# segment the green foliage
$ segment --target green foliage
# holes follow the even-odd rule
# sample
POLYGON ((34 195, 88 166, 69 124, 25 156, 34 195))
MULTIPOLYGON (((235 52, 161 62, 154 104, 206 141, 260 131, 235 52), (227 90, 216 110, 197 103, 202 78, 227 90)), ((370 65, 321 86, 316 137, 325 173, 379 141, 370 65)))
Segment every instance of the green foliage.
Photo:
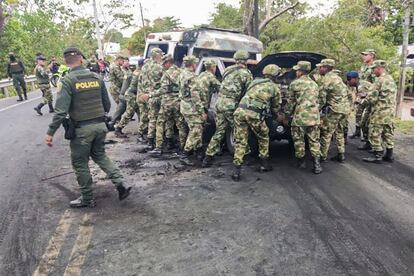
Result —
POLYGON ((243 28, 243 12, 242 7, 238 8, 228 4, 224 3, 218 3, 215 7, 215 12, 211 14, 210 24, 212 27, 229 29, 233 29, 242 30, 243 28))
POLYGON ((121 43, 123 39, 123 34, 117 30, 115 29, 111 29, 107 31, 104 36, 104 41, 107 42, 121 43))

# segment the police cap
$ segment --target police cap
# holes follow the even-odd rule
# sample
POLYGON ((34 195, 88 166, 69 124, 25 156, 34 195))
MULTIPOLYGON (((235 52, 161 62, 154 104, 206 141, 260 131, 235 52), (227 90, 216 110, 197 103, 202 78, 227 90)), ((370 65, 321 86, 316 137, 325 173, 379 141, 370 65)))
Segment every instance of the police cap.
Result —
POLYGON ((63 54, 65 57, 70 56, 82 56, 84 59, 85 57, 83 54, 78 48, 74 47, 69 47, 64 50, 63 54))
POLYGON ((359 78, 359 73, 356 71, 349 71, 346 76, 348 80, 356 78, 359 78))

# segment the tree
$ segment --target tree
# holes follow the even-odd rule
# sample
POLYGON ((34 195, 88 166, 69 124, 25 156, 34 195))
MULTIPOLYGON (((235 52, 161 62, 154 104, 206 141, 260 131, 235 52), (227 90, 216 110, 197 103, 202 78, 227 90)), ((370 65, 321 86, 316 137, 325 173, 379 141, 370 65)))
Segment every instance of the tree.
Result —
POLYGON ((210 24, 212 27, 229 29, 242 30, 243 28, 243 12, 242 7, 238 8, 228 4, 224 3, 218 3, 215 7, 215 11, 211 15, 210 20, 210 24))
POLYGON ((115 29, 111 29, 107 31, 107 32, 104 36, 104 41, 107 42, 121 43, 123 39, 123 34, 119 31, 115 29))

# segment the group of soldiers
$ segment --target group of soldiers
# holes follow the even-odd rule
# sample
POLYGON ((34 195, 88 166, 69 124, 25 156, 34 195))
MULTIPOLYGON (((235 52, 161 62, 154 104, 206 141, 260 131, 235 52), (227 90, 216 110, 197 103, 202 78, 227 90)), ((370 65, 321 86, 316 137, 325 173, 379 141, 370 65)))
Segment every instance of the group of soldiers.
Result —
POLYGON ((118 57, 111 69, 111 95, 119 107, 124 99, 126 107, 122 117, 116 112, 111 122, 117 137, 126 137, 122 130, 135 113, 139 114, 138 142, 146 144, 146 149, 152 157, 159 157, 175 148, 179 148, 179 159, 184 165, 193 166, 192 154, 201 162, 203 168, 211 166, 215 156, 220 152, 226 130, 230 128, 234 129, 235 144, 233 180, 240 181, 241 169, 246 155, 250 153, 249 142, 249 132, 253 133, 258 141, 259 151, 259 171, 268 171, 272 169, 269 163, 269 129, 265 121, 267 117, 277 118, 281 113, 290 124, 298 167, 306 169, 305 150, 305 140, 307 140, 313 161, 313 171, 316 175, 322 172, 321 162, 327 161, 331 140, 335 138, 338 154, 332 160, 345 162, 345 147, 351 111, 356 108, 356 131, 350 138, 360 137, 362 131, 365 144, 359 149, 370 150, 374 155, 363 160, 369 162, 393 161, 393 115, 395 110, 396 84, 386 70, 387 66, 385 61, 375 59, 375 50, 369 49, 361 53, 364 63, 359 72, 353 71, 347 72, 345 82, 336 68, 335 60, 323 59, 314 72, 309 61, 300 61, 292 68, 296 73, 296 79, 292 81, 289 87, 287 104, 282 107, 282 98, 279 85, 275 82, 283 70, 276 65, 267 65, 262 72, 263 77, 254 79, 247 67, 248 53, 240 49, 234 55, 235 64, 225 69, 221 82, 216 77, 217 64, 210 58, 204 62, 205 71, 198 76, 194 73, 200 60, 191 55, 184 58, 182 69, 176 66, 172 56, 164 53, 158 48, 152 48, 151 58, 145 61, 141 60, 133 74, 128 67, 126 58, 118 57), (207 147, 203 148, 203 131, 207 121, 211 95, 219 91, 216 105, 215 132, 207 147), (174 129, 178 129, 178 145, 174 144, 174 129), (382 144, 385 144, 386 151, 384 156, 382 144))

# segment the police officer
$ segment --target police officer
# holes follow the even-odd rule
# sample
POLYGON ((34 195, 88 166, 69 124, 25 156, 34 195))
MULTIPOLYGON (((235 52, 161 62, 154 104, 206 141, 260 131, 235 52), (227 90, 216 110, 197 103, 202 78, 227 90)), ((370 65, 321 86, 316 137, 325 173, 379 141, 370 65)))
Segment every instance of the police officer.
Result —
POLYGON ((15 88, 19 98, 17 101, 23 101, 22 93, 21 93, 23 89, 23 91, 24 99, 27 100, 27 90, 26 83, 24 77, 26 73, 25 67, 22 61, 18 60, 13 52, 9 52, 9 60, 10 60, 7 67, 7 73, 9 77, 9 78, 13 79, 13 84, 15 88))
POLYGON ((44 105, 48 105, 50 114, 54 112, 53 103, 53 97, 49 81, 49 72, 47 69, 45 61, 47 59, 43 56, 41 55, 37 57, 37 64, 34 71, 38 84, 38 86, 42 93, 43 97, 43 102, 38 105, 34 109, 39 115, 43 115, 41 111, 41 110, 44 105))
POLYGON ((253 132, 258 142, 259 148, 260 167, 258 168, 263 172, 273 170, 268 160, 269 158, 269 129, 265 120, 268 117, 276 117, 278 113, 281 103, 281 96, 279 87, 275 82, 276 78, 282 70, 276 65, 271 64, 266 66, 263 70, 264 78, 258 78, 250 83, 244 96, 241 100, 239 106, 234 113, 235 137, 236 141, 235 146, 235 150, 233 162, 235 167, 231 178, 235 181, 240 181, 241 167, 244 161, 244 157, 248 154, 249 147, 248 143, 249 129, 253 132))
POLYGON ((104 83, 98 75, 90 71, 83 66, 84 60, 83 56, 79 49, 75 48, 67 48, 64 52, 65 63, 71 68, 70 73, 65 76, 61 81, 58 90, 56 105, 56 112, 50 125, 45 140, 46 144, 51 147, 53 144, 53 136, 68 114, 76 125, 76 136, 70 141, 71 157, 73 168, 80 186, 81 196, 77 199, 70 202, 70 207, 94 207, 95 203, 93 198, 92 187, 92 178, 89 169, 88 163, 90 157, 106 173, 108 177, 115 185, 118 191, 119 200, 125 199, 130 193, 131 187, 126 188, 124 185, 124 180, 120 171, 106 155, 105 150, 104 143, 107 131, 105 123, 105 113, 109 112, 110 108, 110 101, 104 83))

